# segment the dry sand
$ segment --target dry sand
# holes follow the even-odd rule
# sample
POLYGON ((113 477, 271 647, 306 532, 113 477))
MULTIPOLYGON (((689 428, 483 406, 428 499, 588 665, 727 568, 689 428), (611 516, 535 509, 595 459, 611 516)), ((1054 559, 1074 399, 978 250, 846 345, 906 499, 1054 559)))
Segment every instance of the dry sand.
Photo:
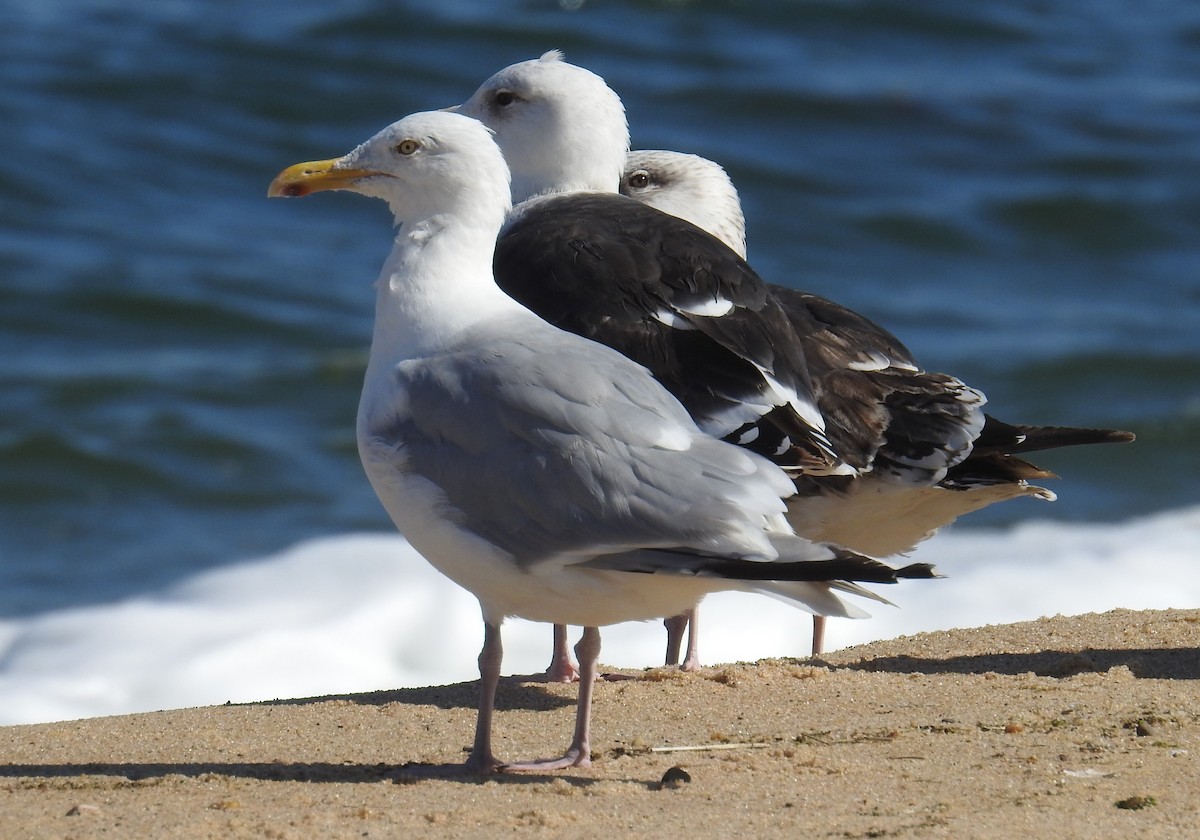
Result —
MULTIPOLYGON (((400 764, 460 761, 473 731, 475 683, 0 728, 0 838, 332 838, 545 836, 609 838, 654 832, 658 836, 1042 838, 1200 837, 1200 610, 1109 613, 914 636, 836 652, 817 662, 782 660, 708 668, 689 676, 661 669, 597 686, 593 768, 542 775, 409 779, 397 771, 400 764), (691 779, 665 786, 659 782, 676 765, 691 779)), ((559 752, 569 739, 575 687, 512 680, 502 683, 496 747, 501 757, 528 758, 559 752)))

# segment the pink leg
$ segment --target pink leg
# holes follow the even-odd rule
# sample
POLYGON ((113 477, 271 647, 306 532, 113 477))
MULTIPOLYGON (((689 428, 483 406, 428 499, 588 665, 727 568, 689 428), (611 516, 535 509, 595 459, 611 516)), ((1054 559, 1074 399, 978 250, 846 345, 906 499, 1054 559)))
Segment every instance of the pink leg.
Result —
POLYGON ((688 644, 685 658, 680 667, 681 671, 690 672, 699 669, 698 646, 698 606, 688 611, 684 614, 687 618, 689 625, 688 644))
POLYGON ((597 627, 585 627, 581 638, 575 647, 575 653, 580 665, 580 685, 577 703, 576 723, 572 742, 566 753, 558 758, 508 764, 502 766, 502 771, 544 771, 562 769, 569 767, 587 767, 591 766, 590 753, 590 712, 594 686, 597 674, 600 645, 600 635, 597 627))
POLYGON ((485 634, 483 647, 478 659, 481 678, 481 690, 474 743, 466 764, 466 768, 482 773, 491 773, 503 765, 493 755, 491 743, 493 710, 497 686, 499 682, 503 651, 499 626, 485 622, 485 634))
POLYGON ((698 654, 698 639, 696 621, 698 610, 694 608, 678 615, 663 620, 667 631, 667 645, 665 661, 665 665, 669 666, 679 664, 680 650, 684 632, 690 626, 687 651, 683 663, 679 666, 682 671, 694 671, 699 667, 698 654))
POLYGON ((826 623, 826 616, 813 615, 813 629, 812 656, 816 657, 821 655, 823 651, 824 639, 826 623))
POLYGON ((565 626, 555 624, 553 628, 553 651, 552 660, 546 672, 546 679, 551 682, 559 682, 568 683, 579 679, 579 672, 571 658, 567 637, 567 630, 565 626))

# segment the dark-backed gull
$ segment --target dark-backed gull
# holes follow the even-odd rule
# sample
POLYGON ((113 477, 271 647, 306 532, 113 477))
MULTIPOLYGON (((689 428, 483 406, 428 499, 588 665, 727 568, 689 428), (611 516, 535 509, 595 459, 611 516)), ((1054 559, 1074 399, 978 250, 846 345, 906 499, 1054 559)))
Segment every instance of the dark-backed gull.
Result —
MULTIPOLYGON (((908 349, 890 332, 851 310, 814 294, 771 284, 770 288, 790 316, 804 346, 819 406, 827 421, 827 431, 841 453, 868 445, 873 468, 855 481, 856 490, 895 494, 877 508, 858 499, 845 502, 827 493, 831 482, 811 483, 789 503, 789 519, 798 532, 817 540, 829 540, 866 553, 884 556, 907 552, 960 516, 996 502, 1023 496, 1053 501, 1053 492, 1028 482, 1053 476, 1013 455, 1041 449, 1071 445, 1132 440, 1128 433, 1103 430, 1008 426, 984 415, 984 425, 972 441, 969 455, 941 471, 899 470, 885 467, 897 446, 913 447, 903 428, 937 414, 946 394, 957 394, 964 385, 954 377, 924 372, 908 349), (873 429, 861 420, 863 408, 878 405, 885 409, 873 429), (833 499, 836 509, 826 515, 827 498, 833 499)), ((745 220, 738 193, 723 166, 697 155, 661 150, 630 151, 620 192, 710 231, 745 258, 746 252, 745 220)), ((814 615, 813 656, 820 654, 825 618, 814 615)), ((682 623, 670 624, 668 648, 678 651, 682 623)), ((693 627, 687 657, 695 659, 693 627)))
MULTIPOLYGON (((796 478, 800 492, 788 512, 795 529, 815 539, 853 539, 880 555, 908 548, 960 514, 1002 499, 1020 495, 1053 496, 1027 480, 1050 475, 1013 456, 1042 447, 1130 439, 1125 433, 1011 427, 984 418, 984 395, 953 377, 920 371, 899 341, 857 314, 817 296, 770 290, 731 248, 691 225, 656 214, 615 195, 626 164, 628 132, 621 100, 598 76, 551 53, 496 72, 458 109, 491 127, 513 171, 514 210, 498 242, 495 269, 500 286, 555 325, 608 344, 651 369, 706 431, 774 458, 796 478)), ((552 675, 571 674, 564 634, 558 629, 552 675)))

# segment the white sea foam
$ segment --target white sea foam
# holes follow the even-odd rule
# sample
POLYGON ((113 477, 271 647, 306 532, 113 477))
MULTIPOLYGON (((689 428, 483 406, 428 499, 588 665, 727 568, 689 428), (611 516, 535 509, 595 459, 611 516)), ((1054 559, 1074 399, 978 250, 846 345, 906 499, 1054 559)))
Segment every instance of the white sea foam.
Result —
MULTIPOLYGON (((0 622, 0 724, 27 723, 179 707, 385 689, 474 679, 482 627, 475 599, 432 570, 398 535, 354 535, 305 542, 277 555, 201 574, 171 588, 124 601, 0 622)), ((881 589, 901 608, 867 604, 875 617, 866 621, 830 620, 826 643, 830 649, 927 630, 1010 622, 1057 614, 1077 614, 1118 608, 1194 608, 1200 605, 1200 506, 1110 525, 1031 522, 1003 531, 950 530, 921 547, 912 559, 936 563, 947 580, 909 582, 881 589)), ((702 611, 701 657, 707 663, 802 655, 810 645, 808 615, 760 596, 729 594, 708 598, 702 611)), ((603 661, 619 668, 660 663, 664 634, 653 624, 629 624, 605 629, 603 661)), ((515 620, 504 628, 507 673, 532 673, 548 664, 550 628, 515 620)))

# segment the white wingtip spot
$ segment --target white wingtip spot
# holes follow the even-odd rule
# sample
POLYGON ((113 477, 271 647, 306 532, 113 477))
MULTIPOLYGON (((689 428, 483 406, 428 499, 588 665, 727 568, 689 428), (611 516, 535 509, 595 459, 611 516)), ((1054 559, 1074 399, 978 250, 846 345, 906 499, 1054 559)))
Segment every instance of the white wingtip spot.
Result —
POLYGON ((753 426, 739 436, 737 443, 741 446, 745 446, 756 440, 760 434, 760 430, 757 426, 753 426))
POLYGON ((688 322, 673 311, 666 309, 659 309, 652 314, 654 319, 663 324, 674 329, 685 330, 695 330, 695 327, 688 322))
POLYGON ((806 423, 823 434, 826 428, 824 419, 818 408, 812 401, 803 398, 793 389, 784 385, 760 365, 756 365, 764 379, 771 387, 782 402, 789 404, 806 423))
POLYGON ((879 353, 869 353, 864 357, 848 363, 847 367, 852 370, 867 372, 884 370, 892 366, 891 360, 887 357, 879 353))
POLYGON ((721 317, 733 310, 734 305, 731 301, 721 298, 714 298, 713 300, 680 308, 681 311, 694 315, 704 317, 721 317))

